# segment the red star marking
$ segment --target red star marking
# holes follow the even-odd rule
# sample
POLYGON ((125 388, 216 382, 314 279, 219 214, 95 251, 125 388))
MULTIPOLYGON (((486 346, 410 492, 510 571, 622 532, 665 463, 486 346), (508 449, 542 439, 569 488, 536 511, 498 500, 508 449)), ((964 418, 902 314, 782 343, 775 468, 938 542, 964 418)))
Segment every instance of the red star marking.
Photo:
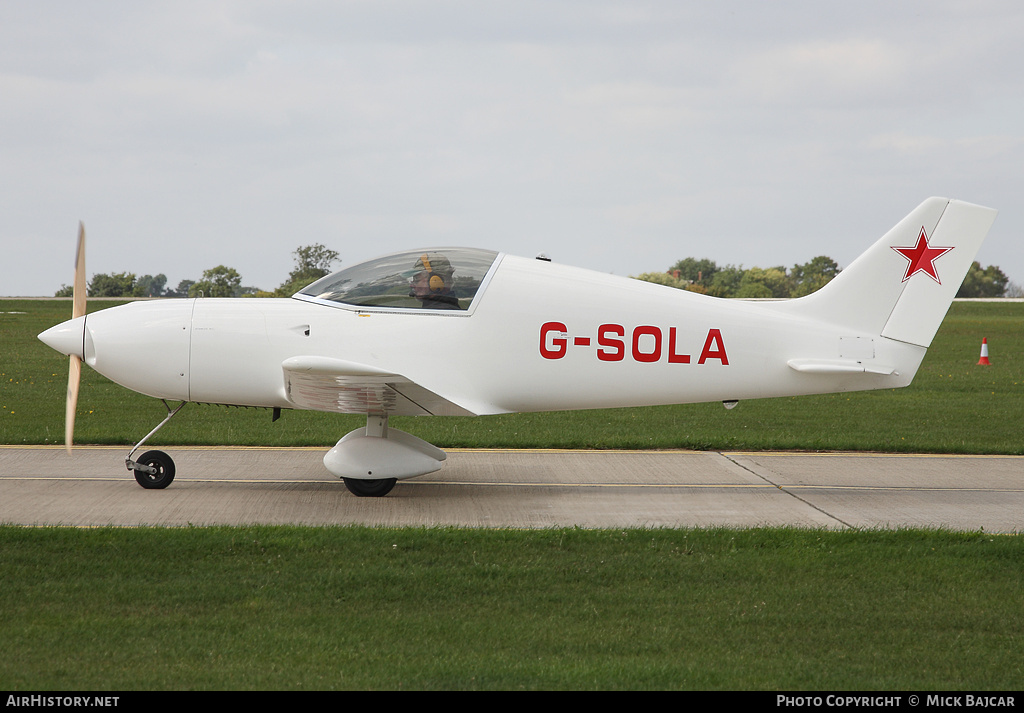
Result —
POLYGON ((926 274, 939 284, 941 284, 934 263, 941 256, 953 249, 953 247, 931 247, 928 242, 928 237, 923 226, 916 244, 912 247, 902 247, 890 246, 898 253, 909 261, 905 275, 901 281, 905 282, 918 272, 922 272, 926 274))

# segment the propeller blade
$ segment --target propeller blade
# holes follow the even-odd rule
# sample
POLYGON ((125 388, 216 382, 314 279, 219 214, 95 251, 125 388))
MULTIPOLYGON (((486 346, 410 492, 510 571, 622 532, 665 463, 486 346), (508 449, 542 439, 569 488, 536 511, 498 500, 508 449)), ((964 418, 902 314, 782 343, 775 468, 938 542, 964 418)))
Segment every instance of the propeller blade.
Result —
MULTIPOLYGON (((84 224, 80 221, 75 262, 75 270, 73 286, 73 305, 72 318, 82 317, 86 312, 85 238, 84 224)), ((73 435, 81 373, 81 359, 73 354, 70 358, 70 367, 67 391, 65 429, 65 444, 67 453, 71 454, 73 439, 73 435)))
POLYGON ((75 271, 73 287, 73 309, 72 318, 76 318, 84 315, 86 311, 86 293, 85 254, 85 233, 84 224, 80 222, 75 262, 75 271))
POLYGON ((73 354, 70 358, 70 368, 67 392, 65 434, 65 443, 67 454, 71 453, 72 448, 74 425, 76 413, 81 372, 81 359, 73 354))

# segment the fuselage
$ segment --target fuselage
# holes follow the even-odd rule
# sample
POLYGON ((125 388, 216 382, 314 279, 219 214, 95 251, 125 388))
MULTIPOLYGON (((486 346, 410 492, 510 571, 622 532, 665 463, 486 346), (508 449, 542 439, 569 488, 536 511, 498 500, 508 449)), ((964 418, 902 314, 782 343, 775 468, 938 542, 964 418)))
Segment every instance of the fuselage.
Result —
POLYGON ((924 348, 801 316, 765 303, 718 299, 636 280, 535 260, 500 255, 468 311, 369 308, 296 299, 206 299, 141 301, 93 313, 83 319, 82 357, 92 368, 125 387, 161 399, 292 409, 284 384, 282 362, 295 356, 332 357, 398 374, 476 414, 687 403, 905 386, 924 355, 924 348), (806 373, 793 368, 793 360, 901 365, 888 373, 806 373))

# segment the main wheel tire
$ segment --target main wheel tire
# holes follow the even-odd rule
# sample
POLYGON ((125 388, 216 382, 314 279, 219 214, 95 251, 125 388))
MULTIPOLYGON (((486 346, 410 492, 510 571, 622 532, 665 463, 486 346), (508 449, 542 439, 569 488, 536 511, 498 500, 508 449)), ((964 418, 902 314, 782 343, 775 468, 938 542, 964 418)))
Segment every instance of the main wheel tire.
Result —
POLYGON ((344 483, 350 492, 359 497, 382 497, 388 494, 396 484, 397 479, 393 478, 383 479, 365 479, 343 478, 344 483))
POLYGON ((153 475, 139 470, 134 470, 135 479, 144 489, 164 489, 173 481, 175 474, 175 468, 173 460, 165 453, 161 451, 147 451, 135 461, 139 464, 155 468, 157 472, 153 475))

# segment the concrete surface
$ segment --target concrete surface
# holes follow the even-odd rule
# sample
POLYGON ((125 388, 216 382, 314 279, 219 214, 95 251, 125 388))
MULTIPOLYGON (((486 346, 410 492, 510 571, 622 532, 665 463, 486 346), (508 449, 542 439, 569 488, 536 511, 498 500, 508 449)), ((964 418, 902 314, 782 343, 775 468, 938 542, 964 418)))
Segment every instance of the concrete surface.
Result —
POLYGON ((178 476, 166 490, 144 490, 122 464, 128 449, 117 447, 80 447, 69 456, 61 448, 0 446, 0 523, 84 526, 259 524, 510 527, 633 527, 784 526, 846 528, 924 527, 1011 533, 1024 531, 1024 457, 745 452, 450 450, 445 466, 437 473, 401 482, 385 498, 356 498, 321 465, 325 449, 213 448, 169 448, 178 476))

